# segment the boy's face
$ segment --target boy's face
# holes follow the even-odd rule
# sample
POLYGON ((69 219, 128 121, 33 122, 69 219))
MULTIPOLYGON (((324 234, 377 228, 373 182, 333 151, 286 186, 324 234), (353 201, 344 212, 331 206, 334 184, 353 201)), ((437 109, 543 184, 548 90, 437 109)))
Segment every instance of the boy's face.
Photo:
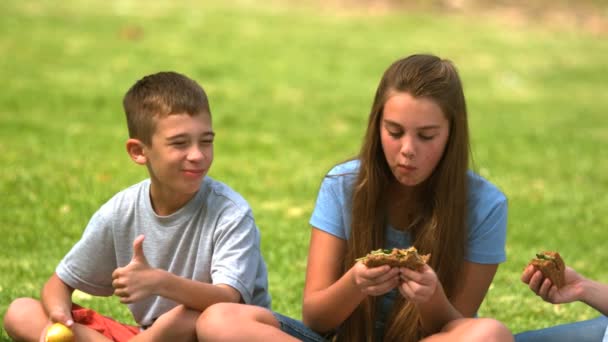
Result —
POLYGON ((205 113, 194 116, 186 114, 176 114, 157 119, 156 129, 152 137, 152 142, 150 146, 144 145, 143 150, 152 183, 152 196, 158 195, 168 197, 188 199, 197 192, 203 179, 207 173, 213 161, 213 147, 214 135, 210 114, 205 113))

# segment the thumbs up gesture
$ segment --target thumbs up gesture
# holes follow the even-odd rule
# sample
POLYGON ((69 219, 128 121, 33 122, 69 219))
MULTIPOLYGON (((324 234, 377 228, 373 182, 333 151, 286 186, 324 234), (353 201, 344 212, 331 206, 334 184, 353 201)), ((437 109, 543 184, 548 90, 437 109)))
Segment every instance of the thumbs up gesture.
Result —
POLYGON ((132 303, 148 297, 154 294, 156 274, 156 270, 149 265, 144 254, 143 247, 144 235, 140 235, 133 241, 133 255, 131 261, 126 266, 115 269, 112 275, 114 291, 114 295, 119 296, 122 303, 132 303))

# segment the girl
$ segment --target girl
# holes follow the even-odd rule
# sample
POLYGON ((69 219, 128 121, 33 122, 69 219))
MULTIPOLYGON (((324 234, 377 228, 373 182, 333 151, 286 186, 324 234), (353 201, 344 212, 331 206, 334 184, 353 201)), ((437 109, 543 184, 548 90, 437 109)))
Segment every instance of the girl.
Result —
POLYGON ((505 260, 507 202, 505 196, 489 182, 468 170, 469 140, 466 106, 461 82, 453 63, 431 55, 413 55, 393 63, 385 72, 378 87, 369 118, 367 131, 358 157, 333 168, 323 180, 310 222, 312 227, 303 304, 303 323, 261 308, 236 304, 218 304, 207 309, 196 322, 199 340, 288 341, 292 340, 321 341, 331 337, 338 341, 416 341, 426 337, 428 341, 465 339, 471 341, 513 340, 507 328, 496 320, 474 318, 500 263, 505 260), (385 266, 369 268, 355 260, 378 248, 405 248, 413 245, 423 254, 431 253, 430 263, 418 271, 385 266))

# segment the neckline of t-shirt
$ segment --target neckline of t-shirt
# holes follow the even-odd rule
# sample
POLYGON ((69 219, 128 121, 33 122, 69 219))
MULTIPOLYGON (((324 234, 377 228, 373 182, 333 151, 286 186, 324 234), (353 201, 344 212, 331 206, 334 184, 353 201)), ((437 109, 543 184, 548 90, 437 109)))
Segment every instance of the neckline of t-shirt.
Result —
POLYGON ((144 201, 148 215, 151 219, 164 228, 172 228, 181 226, 185 221, 190 220, 194 213, 202 204, 202 200, 206 182, 201 183, 199 190, 193 198, 181 208, 175 212, 169 215, 163 216, 156 214, 153 208, 150 197, 150 191, 151 181, 148 179, 143 190, 144 201))

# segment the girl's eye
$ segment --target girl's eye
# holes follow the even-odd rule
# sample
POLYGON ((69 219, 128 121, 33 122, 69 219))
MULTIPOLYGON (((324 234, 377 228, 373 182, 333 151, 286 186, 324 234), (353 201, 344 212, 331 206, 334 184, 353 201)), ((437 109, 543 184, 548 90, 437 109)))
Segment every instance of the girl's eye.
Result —
POLYGON ((388 130, 388 134, 392 137, 394 138, 398 138, 402 136, 403 133, 400 131, 392 131, 388 130))
POLYGON ((432 135, 424 135, 420 134, 419 137, 423 140, 430 140, 434 138, 436 136, 432 135))

